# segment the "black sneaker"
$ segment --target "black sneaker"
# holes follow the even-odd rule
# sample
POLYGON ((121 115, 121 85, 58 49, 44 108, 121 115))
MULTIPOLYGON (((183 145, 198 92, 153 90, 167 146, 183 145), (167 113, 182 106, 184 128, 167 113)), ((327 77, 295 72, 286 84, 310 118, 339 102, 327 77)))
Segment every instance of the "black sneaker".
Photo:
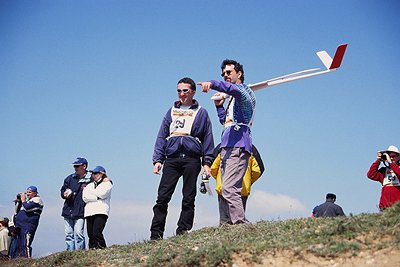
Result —
POLYGON ((160 235, 151 235, 150 240, 150 241, 154 241, 161 240, 164 238, 160 235))
POLYGON ((176 233, 177 237, 179 235, 184 235, 189 233, 189 231, 187 230, 177 230, 176 233))

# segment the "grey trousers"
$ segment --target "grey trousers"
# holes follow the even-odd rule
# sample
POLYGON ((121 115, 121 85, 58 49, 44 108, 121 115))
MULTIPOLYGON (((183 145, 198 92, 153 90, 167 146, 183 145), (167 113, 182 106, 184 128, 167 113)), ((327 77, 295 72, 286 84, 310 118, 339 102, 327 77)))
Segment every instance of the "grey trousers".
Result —
MULTIPOLYGON (((220 195, 218 195, 219 213, 220 219, 219 224, 221 225, 228 224, 232 224, 231 218, 230 217, 228 205, 225 199, 220 195)), ((241 196, 242 199, 244 211, 246 211, 246 205, 248 197, 249 196, 241 196)))
POLYGON ((230 148, 222 148, 221 153, 221 169, 222 191, 222 196, 225 201, 220 201, 220 210, 227 210, 232 224, 238 224, 246 222, 245 214, 245 210, 242 199, 241 194, 243 179, 248 165, 248 161, 251 155, 242 148, 236 147, 230 148))

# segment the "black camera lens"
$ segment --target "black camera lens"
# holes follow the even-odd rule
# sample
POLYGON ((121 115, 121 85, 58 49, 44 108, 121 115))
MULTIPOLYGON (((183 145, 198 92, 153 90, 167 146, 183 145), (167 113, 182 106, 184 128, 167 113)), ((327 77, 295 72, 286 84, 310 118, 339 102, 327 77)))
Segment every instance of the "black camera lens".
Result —
POLYGON ((203 182, 201 182, 200 187, 200 192, 204 194, 207 193, 207 188, 206 190, 205 183, 203 182))
POLYGON ((19 201, 21 199, 21 195, 19 194, 17 194, 16 197, 19 201))
POLYGON ((382 154, 381 159, 382 161, 386 161, 387 160, 387 156, 384 154, 382 154))

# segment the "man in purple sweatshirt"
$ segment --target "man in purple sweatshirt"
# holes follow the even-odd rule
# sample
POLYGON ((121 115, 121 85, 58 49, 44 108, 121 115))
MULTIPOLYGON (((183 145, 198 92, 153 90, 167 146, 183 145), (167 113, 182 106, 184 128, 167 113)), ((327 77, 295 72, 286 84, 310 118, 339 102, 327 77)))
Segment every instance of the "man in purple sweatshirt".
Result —
POLYGON ((225 128, 222 135, 221 146, 221 167, 222 189, 222 196, 220 205, 225 205, 229 212, 230 218, 229 224, 235 224, 246 223, 245 212, 241 198, 242 182, 245 174, 252 148, 251 127, 255 111, 256 101, 254 93, 247 85, 243 84, 244 80, 244 73, 243 66, 238 62, 226 59, 222 62, 221 66, 223 81, 218 81, 214 80, 197 83, 202 86, 202 92, 207 92, 211 89, 229 95, 227 107, 223 106, 225 99, 215 100, 218 116, 221 123, 225 128))
POLYGON ((197 178, 202 166, 207 174, 210 175, 210 167, 212 163, 214 144, 212 132, 212 126, 207 111, 198 104, 194 97, 196 90, 196 85, 192 78, 181 78, 177 85, 177 91, 179 100, 168 110, 164 117, 156 139, 153 156, 153 174, 160 174, 161 167, 163 170, 158 190, 158 194, 155 206, 153 208, 154 215, 150 229, 151 233, 150 240, 162 239, 164 233, 167 214, 168 204, 173 194, 179 178, 183 176, 183 195, 181 212, 176 231, 177 235, 183 234, 192 229, 193 225, 197 178))

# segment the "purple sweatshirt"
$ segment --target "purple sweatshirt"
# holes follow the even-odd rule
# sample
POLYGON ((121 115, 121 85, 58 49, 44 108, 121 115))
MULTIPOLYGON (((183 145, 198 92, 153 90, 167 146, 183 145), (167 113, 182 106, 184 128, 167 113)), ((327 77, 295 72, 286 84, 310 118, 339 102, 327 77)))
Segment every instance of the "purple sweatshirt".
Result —
MULTIPOLYGON (((252 150, 252 143, 251 130, 250 128, 255 111, 256 101, 254 93, 246 84, 233 84, 228 82, 222 81, 211 80, 212 85, 211 88, 220 92, 225 93, 234 97, 233 117, 234 123, 233 125, 227 127, 222 134, 221 147, 243 147, 250 154, 252 150)), ((217 111, 220 122, 224 125, 226 116, 226 111, 223 106, 217 106, 217 111)))
MULTIPOLYGON (((170 136, 170 126, 172 122, 171 111, 171 107, 167 112, 163 120, 158 133, 154 148, 153 159, 153 163, 158 162, 163 163, 166 158, 171 157, 175 157, 182 153, 188 156, 202 158, 202 165, 206 165, 211 166, 213 158, 213 154, 214 144, 212 132, 212 125, 207 112, 205 109, 199 106, 197 101, 193 100, 193 104, 190 109, 199 109, 198 113, 195 119, 189 136, 170 136)), ((174 108, 180 108, 180 101, 174 103, 174 108)))

